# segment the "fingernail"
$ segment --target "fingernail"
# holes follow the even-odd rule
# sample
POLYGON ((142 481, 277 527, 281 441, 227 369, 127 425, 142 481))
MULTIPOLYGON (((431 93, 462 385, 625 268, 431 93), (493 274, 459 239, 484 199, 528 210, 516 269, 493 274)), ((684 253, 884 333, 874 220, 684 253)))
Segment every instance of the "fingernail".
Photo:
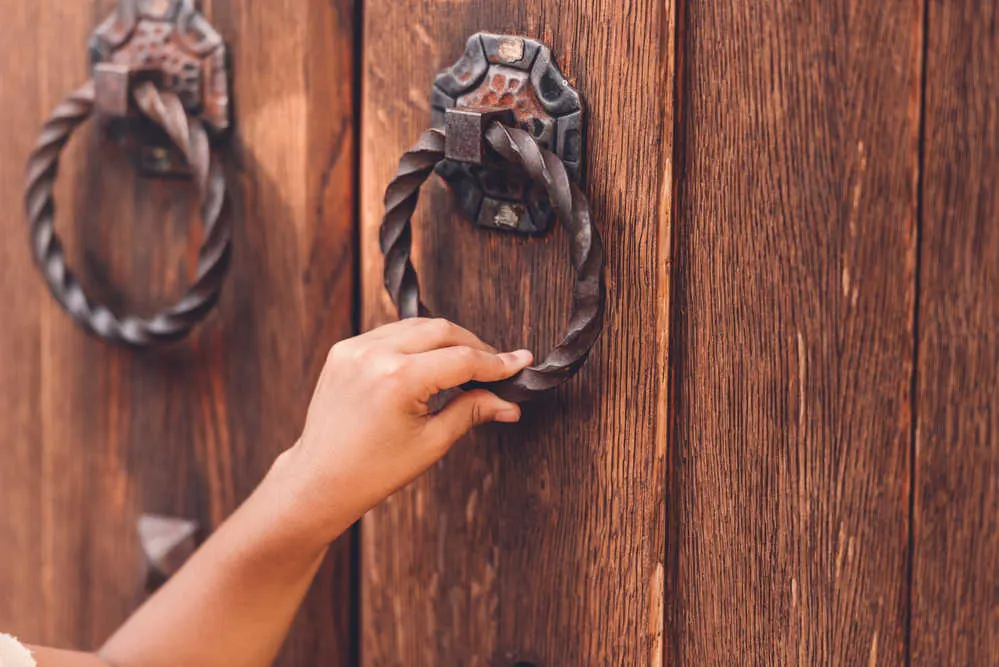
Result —
POLYGON ((522 413, 518 410, 505 410, 496 414, 494 421, 502 423, 514 423, 519 422, 522 413))
POLYGON ((512 365, 525 366, 529 364, 533 361, 533 353, 528 350, 520 350, 503 355, 509 359, 512 365))

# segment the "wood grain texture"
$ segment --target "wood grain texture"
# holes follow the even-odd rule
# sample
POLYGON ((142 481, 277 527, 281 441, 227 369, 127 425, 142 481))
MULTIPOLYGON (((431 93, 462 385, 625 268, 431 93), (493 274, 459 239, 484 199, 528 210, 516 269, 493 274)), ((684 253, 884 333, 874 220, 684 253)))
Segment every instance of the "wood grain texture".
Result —
POLYGON ((913 665, 999 665, 999 192, 999 10, 994 3, 930 1, 928 14, 920 267, 918 376, 911 640, 913 665))
MULTIPOLYGON (((353 3, 349 0, 296 2, 206 1, 203 9, 230 44, 234 74, 236 132, 225 152, 235 225, 234 264, 219 307, 189 341, 162 351, 140 353, 110 348, 83 335, 53 303, 32 264, 20 206, 24 164, 43 116, 87 75, 86 37, 116 3, 42 0, 28 4, 2 0, 0 83, 7 109, 0 133, 0 192, 8 203, 0 273, 0 295, 14 310, 1 334, 0 438, 7 454, 0 463, 5 510, 0 519, 0 627, 33 642, 83 648, 97 647, 140 600, 143 580, 135 520, 143 511, 195 518, 210 531, 252 490, 277 454, 296 439, 322 358, 331 343, 352 333, 354 281, 353 234, 353 3)), ((139 180, 123 156, 92 127, 73 140, 57 185, 57 226, 68 244, 68 257, 92 291, 117 307, 148 310, 177 296, 194 268, 200 235, 189 183, 139 180)), ((350 544, 337 544, 319 576, 279 664, 348 665, 350 649, 350 544)))
MULTIPOLYGON (((460 443, 438 467, 367 516, 362 529, 362 664, 372 667, 437 665, 504 666, 519 661, 546 667, 660 664, 661 656, 664 522, 665 439, 656 431, 666 362, 658 346, 666 296, 663 264, 668 241, 668 201, 672 118, 671 5, 660 0, 639 0, 624 7, 615 0, 439 2, 371 0, 365 6, 361 197, 364 327, 393 319, 393 310, 382 286, 382 260, 377 244, 383 194, 400 158, 430 121, 429 90, 434 75, 461 55, 467 37, 479 31, 522 34, 546 41, 568 78, 585 96, 588 108, 587 192, 608 251, 608 319, 603 338, 579 376, 546 399, 527 406, 521 426, 482 428, 460 443)), ((567 321, 571 280, 565 235, 559 230, 539 241, 476 229, 461 215, 442 184, 426 185, 423 204, 414 221, 416 263, 428 306, 505 348, 528 346, 541 356, 554 344, 567 321)))
POLYGON ((670 483, 670 534, 667 551, 668 663, 673 665, 902 664, 905 659, 916 228, 921 15, 918 3, 813 2, 687 2, 678 21, 681 54, 676 217, 673 254, 675 314, 671 342, 672 473, 670 483))

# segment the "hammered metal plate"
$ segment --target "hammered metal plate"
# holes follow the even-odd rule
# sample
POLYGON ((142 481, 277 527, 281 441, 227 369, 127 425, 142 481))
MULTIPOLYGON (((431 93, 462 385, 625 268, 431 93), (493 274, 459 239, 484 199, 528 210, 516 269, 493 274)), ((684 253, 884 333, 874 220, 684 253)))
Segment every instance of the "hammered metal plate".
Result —
POLYGON ((229 87, 226 49, 221 36, 196 9, 192 0, 126 0, 119 3, 117 10, 95 30, 90 41, 91 64, 93 68, 97 106, 110 120, 109 129, 132 155, 140 172, 148 176, 169 176, 189 173, 184 160, 165 135, 131 111, 130 88, 139 81, 153 81, 161 89, 175 93, 190 116, 199 118, 208 130, 216 135, 225 132, 230 126, 229 87))
MULTIPOLYGON (((584 110, 581 97, 560 72, 547 46, 535 40, 518 36, 478 33, 468 39, 464 53, 456 63, 436 77, 431 94, 433 127, 444 129, 446 109, 510 110, 517 126, 532 134, 541 146, 555 153, 562 159, 570 176, 578 181, 582 170, 584 131, 584 110)), ((483 166, 464 164, 450 160, 441 163, 436 172, 449 184, 468 217, 479 226, 531 234, 543 234, 550 229, 555 217, 542 186, 533 183, 513 167, 502 164, 483 166)))

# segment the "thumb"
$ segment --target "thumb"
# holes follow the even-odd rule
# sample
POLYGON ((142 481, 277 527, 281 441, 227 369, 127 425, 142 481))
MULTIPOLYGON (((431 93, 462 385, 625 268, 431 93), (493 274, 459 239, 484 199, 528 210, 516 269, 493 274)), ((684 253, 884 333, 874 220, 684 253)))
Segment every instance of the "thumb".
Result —
POLYGON ((430 426, 433 430, 434 440, 442 443, 448 448, 459 438, 476 426, 491 422, 515 423, 520 420, 521 410, 519 406, 504 400, 486 390, 480 390, 464 392, 450 403, 432 419, 430 426))

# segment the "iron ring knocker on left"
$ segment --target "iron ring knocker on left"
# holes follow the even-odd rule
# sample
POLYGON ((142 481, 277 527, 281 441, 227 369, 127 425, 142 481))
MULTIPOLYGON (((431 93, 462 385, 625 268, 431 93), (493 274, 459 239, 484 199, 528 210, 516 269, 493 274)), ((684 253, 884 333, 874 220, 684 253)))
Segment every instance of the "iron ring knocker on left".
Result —
POLYGON ((90 81, 65 99, 44 124, 35 148, 28 161, 25 203, 34 257, 54 297, 76 322, 88 332, 110 342, 136 347, 145 347, 175 341, 184 337, 204 318, 216 303, 227 272, 231 248, 231 224, 222 214, 226 191, 224 175, 220 164, 212 156, 206 132, 200 120, 188 117, 178 97, 173 93, 160 91, 151 82, 140 84, 134 91, 135 102, 144 115, 164 129, 189 163, 201 200, 201 215, 204 227, 204 241, 199 254, 196 277, 186 294, 175 304, 148 318, 132 316, 119 317, 103 305, 92 302, 65 261, 62 244, 54 228, 55 203, 53 193, 61 153, 75 129, 92 115, 95 101, 94 82, 90 81))
POLYGON ((25 202, 34 258, 55 299, 84 330, 111 343, 140 348, 169 343, 185 337, 215 306, 227 273, 232 244, 231 223, 223 213, 226 197, 225 173, 210 145, 209 132, 218 137, 229 129, 229 78, 224 41, 190 0, 169 0, 153 3, 136 0, 119 0, 116 11, 96 29, 91 40, 92 78, 63 100, 46 120, 28 162, 25 202), (193 282, 179 301, 151 317, 121 316, 88 297, 65 261, 63 247, 54 227, 55 205, 53 194, 61 153, 75 130, 95 115, 124 130, 122 136, 133 140, 130 149, 144 173, 152 176, 191 175, 199 195, 204 235, 193 282))

